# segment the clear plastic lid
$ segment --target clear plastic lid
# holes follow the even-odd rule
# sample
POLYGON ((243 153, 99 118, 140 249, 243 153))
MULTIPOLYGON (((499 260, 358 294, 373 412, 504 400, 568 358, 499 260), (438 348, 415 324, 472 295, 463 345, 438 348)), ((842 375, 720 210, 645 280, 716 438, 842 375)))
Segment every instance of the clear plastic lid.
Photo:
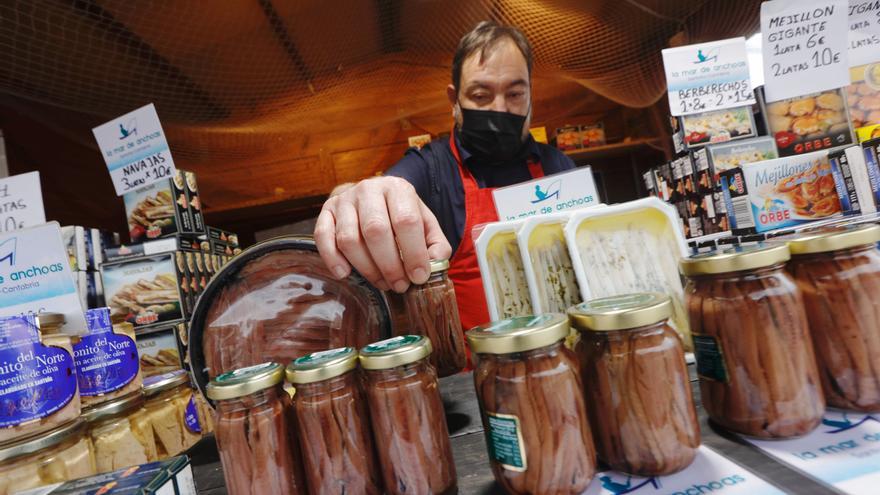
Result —
POLYGON ((283 237, 260 243, 242 252, 221 269, 207 287, 195 309, 190 330, 190 360, 198 386, 203 390, 209 380, 225 372, 270 361, 286 363, 310 353, 341 347, 359 348, 387 337, 391 333, 388 310, 381 293, 356 273, 340 281, 329 272, 318 254, 313 240, 308 237, 283 237))

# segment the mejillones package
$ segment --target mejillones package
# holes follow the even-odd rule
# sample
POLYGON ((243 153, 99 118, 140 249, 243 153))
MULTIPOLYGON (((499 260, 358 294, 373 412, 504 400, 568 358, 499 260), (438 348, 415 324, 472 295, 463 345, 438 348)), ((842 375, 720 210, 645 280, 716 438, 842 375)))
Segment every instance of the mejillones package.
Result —
POLYGON ((390 320, 387 306, 380 292, 355 273, 341 281, 330 273, 318 254, 314 241, 309 237, 282 237, 256 244, 235 257, 218 272, 206 287, 195 308, 189 331, 189 357, 196 383, 202 391, 209 380, 225 372, 270 361, 285 363, 310 353, 341 347, 356 347, 390 336, 390 320))
POLYGON ((475 246, 489 312, 490 319, 494 321, 499 319, 532 314, 533 308, 522 257, 516 235, 524 221, 509 221, 489 224, 485 226, 476 239, 475 246))
POLYGON ((565 234, 583 300, 641 292, 658 292, 667 294, 672 299, 673 311, 670 324, 683 336, 686 348, 690 350, 690 337, 688 320, 684 304, 684 291, 678 269, 679 260, 688 255, 686 242, 675 208, 654 197, 619 204, 574 212, 565 228, 565 234))
POLYGON ((3 406, 3 413, 0 417, 0 445, 56 428, 79 417, 81 406, 73 347, 80 337, 65 332, 80 334, 81 330, 65 328, 65 316, 59 313, 41 313, 36 316, 23 316, 0 318, 0 402, 3 406))

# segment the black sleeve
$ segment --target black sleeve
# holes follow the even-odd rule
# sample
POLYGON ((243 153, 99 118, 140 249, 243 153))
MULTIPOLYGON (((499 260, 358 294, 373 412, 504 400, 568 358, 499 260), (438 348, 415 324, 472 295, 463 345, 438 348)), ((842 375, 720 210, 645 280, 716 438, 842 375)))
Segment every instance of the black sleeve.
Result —
POLYGON ((428 163, 425 157, 417 148, 410 148, 399 161, 383 174, 387 176, 393 176, 402 178, 414 186, 417 193, 424 203, 428 203, 430 192, 430 180, 428 163))

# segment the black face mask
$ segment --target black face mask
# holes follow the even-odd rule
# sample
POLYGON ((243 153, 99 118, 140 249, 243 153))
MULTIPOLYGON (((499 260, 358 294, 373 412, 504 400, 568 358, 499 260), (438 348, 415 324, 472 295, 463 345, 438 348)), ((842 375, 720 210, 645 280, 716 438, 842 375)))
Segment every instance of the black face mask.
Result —
POLYGON ((483 164, 501 164, 510 162, 516 159, 525 159, 528 151, 522 135, 526 117, 506 112, 466 109, 459 106, 462 113, 462 122, 460 130, 460 137, 463 147, 483 164))

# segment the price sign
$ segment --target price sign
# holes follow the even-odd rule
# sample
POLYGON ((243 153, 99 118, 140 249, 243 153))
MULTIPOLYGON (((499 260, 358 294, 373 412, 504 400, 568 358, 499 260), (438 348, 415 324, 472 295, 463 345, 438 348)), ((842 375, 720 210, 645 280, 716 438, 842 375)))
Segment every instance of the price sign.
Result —
POLYGON ((6 178, 0 180, 0 233, 12 231, 45 223, 46 221, 40 183, 39 173, 35 171, 6 178))
POLYGON ((849 85, 848 36, 848 6, 846 0, 776 0, 761 3, 761 23, 763 42, 763 56, 766 100, 770 102, 845 86, 849 85))
POLYGON ((161 180, 171 178, 175 173, 175 166, 154 105, 152 103, 92 129, 111 175, 117 195, 121 196, 128 192, 141 188, 161 180))
POLYGON ((0 315, 7 316, 34 314, 42 312, 53 312, 65 314, 68 329, 75 332, 80 332, 86 328, 83 310, 76 290, 67 251, 63 244, 60 227, 57 222, 50 222, 42 225, 0 235, 0 300, 0 315))
POLYGON ((665 49, 662 53, 666 75, 670 108, 673 115, 678 116, 749 105, 755 102, 750 80, 745 38, 740 37, 726 40, 665 49))
POLYGON ((854 67, 880 61, 880 3, 876 0, 849 0, 849 56, 850 66, 854 67))

